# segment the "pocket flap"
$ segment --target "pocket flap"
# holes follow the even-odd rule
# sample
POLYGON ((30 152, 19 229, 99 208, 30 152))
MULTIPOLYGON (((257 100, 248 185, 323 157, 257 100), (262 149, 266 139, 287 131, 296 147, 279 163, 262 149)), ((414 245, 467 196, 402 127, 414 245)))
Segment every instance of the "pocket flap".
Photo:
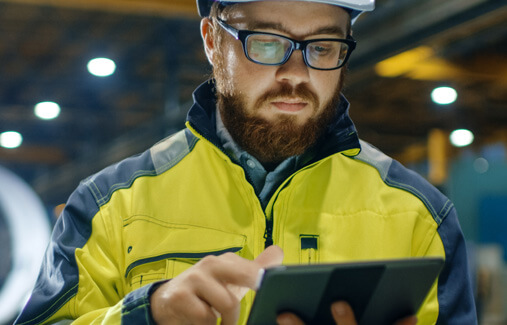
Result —
POLYGON ((126 267, 125 276, 127 278, 131 270, 140 265, 154 262, 166 259, 193 259, 197 260, 209 255, 220 255, 227 252, 239 252, 244 246, 246 241, 246 237, 240 234, 230 233, 215 229, 195 226, 167 224, 142 218, 129 223, 124 227, 125 243, 128 250, 125 263, 126 267))

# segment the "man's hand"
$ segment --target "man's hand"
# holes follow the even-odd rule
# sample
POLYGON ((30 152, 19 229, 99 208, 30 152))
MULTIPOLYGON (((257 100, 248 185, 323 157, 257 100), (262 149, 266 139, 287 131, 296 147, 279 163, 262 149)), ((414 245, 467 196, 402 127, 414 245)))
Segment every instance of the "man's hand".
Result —
POLYGON ((246 290, 244 288, 256 289, 257 282, 260 270, 266 267, 280 265, 283 259, 283 251, 277 246, 270 246, 253 261, 242 258, 232 253, 227 253, 220 256, 207 256, 193 266, 170 281, 165 283, 155 290, 150 298, 152 316, 157 324, 216 324, 218 317, 222 317, 222 325, 236 324, 239 317, 239 311, 240 301, 246 290))
MULTIPOLYGON (((352 309, 348 303, 342 301, 336 302, 331 306, 331 310, 334 320, 337 325, 357 325, 357 323, 352 309)), ((278 316, 277 321, 278 325, 304 325, 303 321, 295 315, 291 313, 283 313, 278 316)), ((409 316, 398 321, 393 325, 417 325, 417 318, 414 316, 409 316)))

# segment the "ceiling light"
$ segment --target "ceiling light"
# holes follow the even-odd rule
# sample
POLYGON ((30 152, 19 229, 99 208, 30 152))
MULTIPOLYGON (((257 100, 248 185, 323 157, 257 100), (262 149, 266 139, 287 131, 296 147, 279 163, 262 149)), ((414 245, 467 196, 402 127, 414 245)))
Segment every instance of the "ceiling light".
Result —
POLYGON ((13 131, 8 131, 0 134, 0 146, 4 147, 5 148, 12 149, 16 148, 20 146, 23 140, 22 136, 19 132, 13 131))
POLYGON ((42 102, 37 104, 34 109, 35 115, 41 119, 48 120, 53 119, 59 116, 61 110, 59 105, 58 104, 54 102, 46 101, 47 102, 42 102))
POLYGON ((434 102, 441 105, 447 105, 452 103, 456 101, 457 97, 457 93, 456 90, 450 87, 438 87, 433 90, 431 94, 431 97, 434 102))
POLYGON ((458 129, 451 132, 450 137, 451 144, 457 147, 464 147, 469 145, 473 142, 474 138, 474 137, 473 133, 469 130, 465 129, 458 129))
POLYGON ((116 65, 114 61, 110 59, 106 58, 97 58, 90 60, 87 65, 88 71, 93 75, 100 77, 106 77, 111 75, 115 72, 116 68, 116 65))

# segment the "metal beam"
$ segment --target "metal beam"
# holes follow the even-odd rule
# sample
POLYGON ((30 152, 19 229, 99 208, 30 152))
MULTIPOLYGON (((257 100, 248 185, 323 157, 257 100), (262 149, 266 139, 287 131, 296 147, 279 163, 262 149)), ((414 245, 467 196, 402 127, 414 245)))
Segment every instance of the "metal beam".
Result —
POLYGON ((464 24, 477 18, 499 10, 504 13, 507 7, 502 1, 494 0, 448 0, 444 1, 438 0, 398 0, 389 5, 380 6, 365 19, 359 21, 355 26, 354 31, 360 44, 354 54, 354 66, 359 68, 376 62, 391 55, 416 46, 427 40, 431 37, 464 24))
POLYGON ((144 15, 170 17, 199 18, 197 12, 196 2, 192 0, 0 0, 0 2, 44 6, 49 6, 69 8, 85 10, 92 10, 107 11, 127 14, 144 15))
POLYGON ((25 164, 34 163, 45 165, 59 165, 63 163, 67 162, 68 158, 64 152, 60 148, 56 147, 44 146, 36 145, 38 146, 23 146, 19 148, 13 149, 8 149, 0 148, 0 155, 2 163, 6 162, 23 163, 25 164))

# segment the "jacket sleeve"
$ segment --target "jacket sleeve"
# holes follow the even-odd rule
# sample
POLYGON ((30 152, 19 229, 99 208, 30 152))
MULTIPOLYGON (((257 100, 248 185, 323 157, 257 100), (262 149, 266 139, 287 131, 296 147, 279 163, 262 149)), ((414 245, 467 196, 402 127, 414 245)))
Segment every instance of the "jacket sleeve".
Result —
POLYGON ((41 268, 36 284, 27 303, 14 324, 49 324, 66 319, 75 320, 75 324, 152 324, 148 294, 152 284, 126 294, 122 271, 121 234, 112 230, 118 229, 114 219, 105 217, 88 186, 83 182, 70 197, 65 208, 55 226, 41 268))
POLYGON ((477 318, 470 275, 465 242, 458 220, 456 211, 453 206, 449 213, 443 220, 439 227, 438 232, 444 246, 445 252, 445 264, 443 269, 439 276, 438 283, 439 317, 436 324, 477 324, 477 318))

